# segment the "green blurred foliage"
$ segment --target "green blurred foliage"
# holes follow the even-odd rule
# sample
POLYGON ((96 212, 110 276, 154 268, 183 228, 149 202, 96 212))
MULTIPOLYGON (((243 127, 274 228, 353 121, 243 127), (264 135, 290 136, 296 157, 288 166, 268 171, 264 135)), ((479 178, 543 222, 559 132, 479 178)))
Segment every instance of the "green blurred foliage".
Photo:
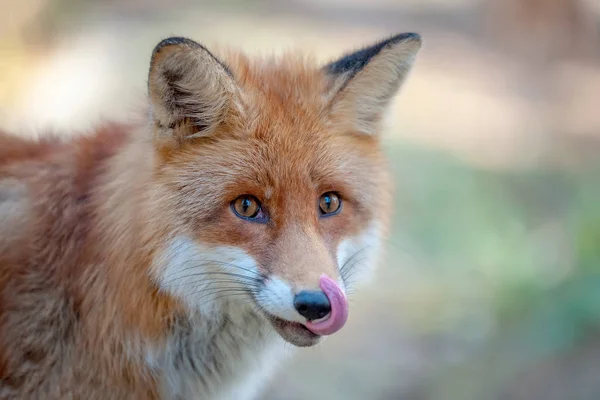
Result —
MULTIPOLYGON (((397 189, 396 229, 411 241, 409 248, 428 260, 424 265, 433 275, 461 277, 461 272, 478 275, 487 292, 494 315, 496 329, 491 337, 463 362, 449 368, 442 368, 426 387, 424 399, 486 399, 492 393, 498 393, 525 372, 553 358, 566 356, 598 333, 600 326, 600 187, 597 183, 600 169, 578 171, 550 170, 503 172, 476 169, 444 154, 402 146, 390 148, 392 164, 399 183, 397 189)), ((454 284, 442 278, 439 282, 440 287, 454 284)))

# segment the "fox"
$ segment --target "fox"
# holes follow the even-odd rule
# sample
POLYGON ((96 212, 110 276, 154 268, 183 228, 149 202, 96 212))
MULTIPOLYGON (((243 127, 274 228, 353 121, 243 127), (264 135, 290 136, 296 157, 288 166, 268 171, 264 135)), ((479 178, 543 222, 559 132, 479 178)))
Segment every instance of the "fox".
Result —
POLYGON ((172 37, 161 40, 151 52, 143 122, 105 122, 88 132, 72 135, 41 135, 37 140, 7 133, 0 134, 0 399, 255 399, 291 349, 314 346, 344 328, 349 318, 348 291, 366 282, 376 269, 390 233, 394 191, 382 140, 385 115, 412 68, 421 43, 420 34, 402 32, 321 63, 300 52, 251 57, 239 50, 212 51, 190 38, 172 37))

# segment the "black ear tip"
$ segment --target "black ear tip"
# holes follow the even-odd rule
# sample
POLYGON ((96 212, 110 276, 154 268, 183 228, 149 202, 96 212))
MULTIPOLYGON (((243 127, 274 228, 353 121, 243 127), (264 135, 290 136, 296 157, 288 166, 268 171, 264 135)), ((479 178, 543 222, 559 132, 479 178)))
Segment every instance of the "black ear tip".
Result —
POLYGON ((368 47, 365 47, 352 53, 347 54, 336 61, 325 66, 325 70, 329 73, 335 75, 352 71, 355 73, 365 67, 367 63, 384 49, 388 49, 402 43, 411 44, 413 48, 419 48, 421 45, 421 36, 416 33, 408 32, 410 33, 403 33, 388 37, 375 43, 368 47))
POLYGON ((412 32, 406 32, 408 33, 403 33, 395 35, 384 41, 385 42, 392 44, 396 44, 402 42, 415 42, 419 44, 423 43, 422 42, 422 38, 420 34, 412 32))
POLYGON ((201 45, 194 41, 190 39, 183 37, 170 37, 160 41, 155 47, 152 53, 152 60, 163 48, 174 45, 181 46, 181 45, 188 46, 194 48, 202 47, 201 45))

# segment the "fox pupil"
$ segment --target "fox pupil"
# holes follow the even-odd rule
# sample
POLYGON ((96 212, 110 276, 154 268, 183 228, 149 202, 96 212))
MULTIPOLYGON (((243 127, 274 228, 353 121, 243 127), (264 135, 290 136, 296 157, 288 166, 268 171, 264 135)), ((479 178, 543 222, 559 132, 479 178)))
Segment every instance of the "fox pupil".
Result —
POLYGON ((250 200, 247 198, 246 197, 243 201, 242 207, 244 212, 247 213, 248 209, 250 208, 251 204, 250 200))

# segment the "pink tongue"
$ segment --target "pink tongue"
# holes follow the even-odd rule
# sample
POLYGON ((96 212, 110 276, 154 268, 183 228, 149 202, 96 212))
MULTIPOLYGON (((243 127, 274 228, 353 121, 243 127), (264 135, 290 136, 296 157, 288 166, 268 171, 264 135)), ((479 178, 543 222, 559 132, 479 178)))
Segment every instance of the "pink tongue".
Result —
POLYGON ((331 311, 328 317, 324 320, 317 322, 308 321, 304 324, 310 331, 318 335, 330 335, 341 329, 346 323, 348 316, 348 303, 345 294, 336 282, 325 274, 320 276, 320 287, 328 298, 331 306, 331 311))

